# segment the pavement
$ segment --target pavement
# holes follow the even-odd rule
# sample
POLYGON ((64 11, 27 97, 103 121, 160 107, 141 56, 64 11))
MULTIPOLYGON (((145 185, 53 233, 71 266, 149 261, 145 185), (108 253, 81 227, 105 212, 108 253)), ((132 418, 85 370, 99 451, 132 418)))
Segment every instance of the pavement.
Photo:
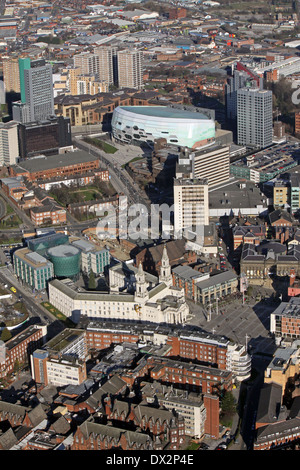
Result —
POLYGON ((211 311, 210 321, 209 318, 209 309, 190 301, 189 302, 191 316, 187 324, 197 326, 214 334, 223 335, 239 343, 247 346, 249 352, 253 353, 256 352, 272 355, 276 348, 274 340, 270 334, 270 315, 275 309, 277 304, 264 301, 256 302, 253 298, 243 304, 241 299, 232 297, 228 297, 220 302, 217 310, 216 305, 211 311))

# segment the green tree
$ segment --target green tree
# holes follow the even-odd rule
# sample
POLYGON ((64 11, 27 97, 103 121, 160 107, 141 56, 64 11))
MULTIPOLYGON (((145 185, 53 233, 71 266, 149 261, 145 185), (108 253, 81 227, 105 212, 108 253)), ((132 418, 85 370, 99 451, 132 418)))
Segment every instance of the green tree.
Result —
POLYGON ((21 365, 18 359, 16 359, 14 364, 13 371, 14 373, 18 373, 20 371, 21 367, 21 365))
POLYGON ((11 339, 12 336, 10 332, 6 326, 2 331, 1 333, 1 337, 0 339, 5 342, 11 339))
POLYGON ((221 400, 221 408, 223 413, 228 414, 234 413, 236 410, 236 406, 234 397, 232 393, 230 392, 226 392, 221 400))

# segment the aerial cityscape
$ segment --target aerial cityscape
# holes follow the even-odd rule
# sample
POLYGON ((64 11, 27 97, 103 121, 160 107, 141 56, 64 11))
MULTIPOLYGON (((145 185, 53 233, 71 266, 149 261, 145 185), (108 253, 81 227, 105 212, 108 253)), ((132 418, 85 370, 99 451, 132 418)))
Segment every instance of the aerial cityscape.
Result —
POLYGON ((106 464, 140 466, 144 463, 157 464, 190 465, 200 462, 199 450, 254 451, 300 450, 300 2, 296 0, 241 0, 238 4, 225 0, 63 0, 2 0, 0 4, 0 450, 101 450, 106 464))

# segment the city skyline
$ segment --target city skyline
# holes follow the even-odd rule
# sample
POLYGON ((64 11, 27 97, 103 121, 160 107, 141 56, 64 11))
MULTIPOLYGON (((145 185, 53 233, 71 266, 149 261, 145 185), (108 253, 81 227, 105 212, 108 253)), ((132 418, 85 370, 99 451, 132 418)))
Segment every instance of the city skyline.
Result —
POLYGON ((183 464, 198 465, 201 460, 198 450, 256 451, 299 450, 300 316, 300 118, 298 103, 300 60, 298 56, 300 19, 298 2, 267 5, 259 1, 239 5, 221 1, 150 2, 134 4, 126 0, 101 4, 60 0, 48 3, 3 2, 0 6, 0 241, 0 450, 37 450, 98 451, 104 465, 183 464))

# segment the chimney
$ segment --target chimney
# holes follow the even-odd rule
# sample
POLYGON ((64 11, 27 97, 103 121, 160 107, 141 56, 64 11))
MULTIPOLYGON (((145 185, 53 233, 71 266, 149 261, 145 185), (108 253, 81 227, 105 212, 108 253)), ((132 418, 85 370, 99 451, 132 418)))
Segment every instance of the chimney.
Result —
POLYGON ((107 416, 108 417, 110 416, 111 412, 111 397, 109 396, 104 399, 105 413, 107 416))
POLYGON ((290 270, 290 286, 291 288, 294 284, 296 275, 295 270, 296 269, 292 268, 290 270))

